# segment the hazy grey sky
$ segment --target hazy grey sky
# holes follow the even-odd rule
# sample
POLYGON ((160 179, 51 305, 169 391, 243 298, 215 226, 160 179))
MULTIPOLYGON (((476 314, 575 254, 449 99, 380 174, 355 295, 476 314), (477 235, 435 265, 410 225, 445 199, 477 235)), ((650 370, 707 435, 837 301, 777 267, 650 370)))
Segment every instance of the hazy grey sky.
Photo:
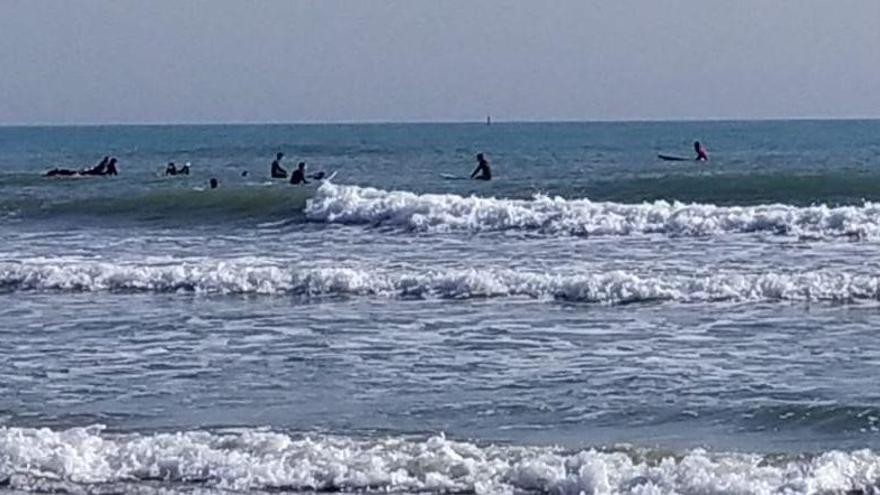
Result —
POLYGON ((233 1, 151 0, 127 1, 0 0, 0 123, 403 121, 482 119, 489 112, 498 120, 553 120, 820 117, 880 116, 880 0, 341 0, 233 1))

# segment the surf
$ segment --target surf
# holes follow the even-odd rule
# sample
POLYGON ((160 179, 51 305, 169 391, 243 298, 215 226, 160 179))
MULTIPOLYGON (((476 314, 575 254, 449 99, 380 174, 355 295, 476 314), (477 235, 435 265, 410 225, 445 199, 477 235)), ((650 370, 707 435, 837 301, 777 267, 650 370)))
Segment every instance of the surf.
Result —
POLYGON ((837 303, 877 303, 880 299, 880 274, 828 270, 753 274, 727 271, 709 274, 676 275, 632 270, 531 272, 500 268, 468 269, 438 267, 424 270, 397 270, 361 267, 356 265, 290 266, 269 259, 249 258, 222 260, 198 259, 179 262, 116 262, 71 258, 35 258, 11 262, 0 262, 0 292, 117 292, 266 295, 292 295, 307 299, 333 297, 368 297, 392 299, 447 299, 524 298, 542 301, 562 301, 611 305, 654 302, 703 303, 758 301, 821 301, 837 303))
POLYGON ((536 195, 531 199, 510 199, 450 194, 421 194, 347 185, 325 184, 306 203, 305 216, 314 222, 390 227, 412 232, 474 233, 508 231, 520 231, 549 236, 624 236, 640 234, 659 234, 671 236, 703 236, 753 233, 811 238, 848 237, 860 239, 880 237, 880 204, 866 202, 856 206, 836 206, 820 205, 801 207, 782 204, 767 204, 751 206, 723 206, 662 200, 639 203, 596 202, 589 199, 566 199, 558 196, 536 195))
POLYGON ((434 493, 569 493, 671 493, 694 494, 717 493, 872 493, 877 487, 878 454, 868 449, 851 451, 831 450, 810 455, 792 456, 710 451, 699 449, 676 452, 622 447, 569 450, 551 446, 498 445, 449 439, 443 435, 362 437, 339 435, 307 435, 252 428, 221 431, 190 430, 166 433, 110 433, 101 425, 65 429, 0 427, 0 483, 14 490, 48 492, 141 492, 140 488, 189 493, 193 488, 239 492, 258 491, 434 493))

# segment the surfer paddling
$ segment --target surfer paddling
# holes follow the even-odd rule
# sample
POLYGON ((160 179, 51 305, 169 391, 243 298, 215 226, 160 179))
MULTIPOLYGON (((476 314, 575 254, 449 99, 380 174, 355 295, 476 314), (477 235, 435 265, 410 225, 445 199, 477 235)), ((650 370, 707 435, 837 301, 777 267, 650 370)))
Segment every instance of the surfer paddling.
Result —
POLYGON ((67 177, 72 176, 103 176, 118 175, 118 170, 116 164, 118 159, 105 156, 98 164, 93 167, 77 171, 77 170, 57 168, 47 171, 43 176, 50 177, 63 176, 67 177))

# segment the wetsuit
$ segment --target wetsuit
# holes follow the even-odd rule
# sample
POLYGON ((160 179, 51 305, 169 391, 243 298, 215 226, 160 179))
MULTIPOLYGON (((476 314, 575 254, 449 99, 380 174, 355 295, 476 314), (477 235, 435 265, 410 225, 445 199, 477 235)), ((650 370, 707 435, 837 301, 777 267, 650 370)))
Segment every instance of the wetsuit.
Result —
POLYGON ((291 174, 290 179, 290 183, 295 185, 300 184, 309 184, 305 177, 305 173, 304 169, 295 169, 291 174))
POLYGON ((288 176, 287 171, 282 167, 277 159, 272 161, 271 168, 271 178, 287 178, 288 176))
POLYGON ((490 181, 492 177, 491 170, 486 160, 482 159, 479 162, 477 167, 471 175, 471 179, 482 180, 490 181))

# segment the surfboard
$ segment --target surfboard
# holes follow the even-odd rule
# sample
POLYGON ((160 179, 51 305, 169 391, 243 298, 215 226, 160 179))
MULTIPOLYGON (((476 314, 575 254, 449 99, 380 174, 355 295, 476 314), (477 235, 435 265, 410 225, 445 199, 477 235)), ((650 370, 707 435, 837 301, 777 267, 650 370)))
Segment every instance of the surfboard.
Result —
POLYGON ((445 180, 467 180, 470 178, 461 176, 456 176, 451 174, 440 174, 440 177, 445 180))
POLYGON ((662 160, 667 161, 691 161, 691 159, 682 157, 666 155, 662 154, 658 154, 657 157, 662 160))

